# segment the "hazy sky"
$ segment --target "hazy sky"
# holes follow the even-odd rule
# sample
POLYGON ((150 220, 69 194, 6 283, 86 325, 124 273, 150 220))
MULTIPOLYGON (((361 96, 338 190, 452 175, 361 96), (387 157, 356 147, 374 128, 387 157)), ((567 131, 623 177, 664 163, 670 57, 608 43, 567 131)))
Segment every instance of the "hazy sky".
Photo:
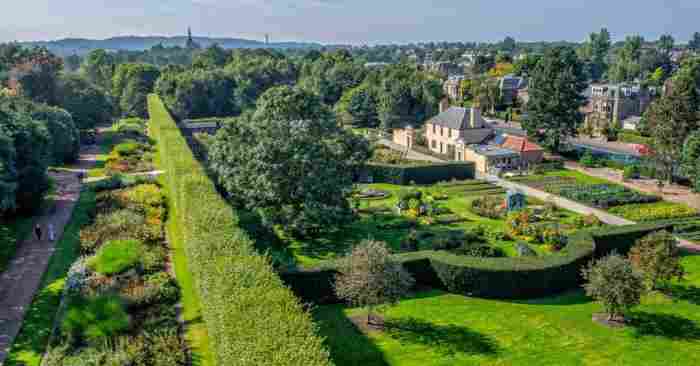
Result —
POLYGON ((700 0, 411 0, 0 0, 4 3, 0 24, 0 41, 19 40, 44 40, 68 37, 103 38, 119 35, 180 35, 191 25, 196 35, 235 37, 261 39, 268 32, 273 41, 294 40, 362 44, 440 40, 483 41, 501 40, 508 34, 519 40, 582 40, 592 31, 606 26, 616 40, 627 34, 639 33, 648 39, 656 39, 660 34, 671 33, 678 41, 687 41, 692 33, 700 30, 700 0))

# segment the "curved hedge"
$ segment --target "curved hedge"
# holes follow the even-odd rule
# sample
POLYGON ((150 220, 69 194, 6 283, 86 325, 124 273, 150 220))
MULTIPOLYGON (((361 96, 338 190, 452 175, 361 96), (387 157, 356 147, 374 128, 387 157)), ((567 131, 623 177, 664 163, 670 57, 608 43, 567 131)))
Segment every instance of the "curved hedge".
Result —
MULTIPOLYGON (((592 259, 606 255, 614 251, 623 254, 627 253, 636 240, 652 232, 669 227, 669 225, 643 224, 602 229, 594 231, 582 231, 570 237, 566 249, 557 255, 540 257, 498 258, 483 258, 460 256, 446 252, 426 251, 394 255, 416 279, 419 284, 445 289, 450 292, 476 297, 514 299, 519 298, 535 298, 554 294, 577 287, 581 282, 580 270, 592 259)), ((332 276, 335 272, 333 262, 328 262, 321 268, 283 273, 282 278, 304 300, 324 303, 336 301, 332 291, 332 276)))
POLYGON ((158 96, 149 95, 150 133, 155 138, 167 188, 171 199, 171 211, 182 233, 189 270, 193 272, 201 302, 203 318, 218 365, 330 365, 329 353, 323 345, 310 316, 299 301, 274 272, 268 258, 258 255, 251 240, 238 226, 238 215, 221 197, 199 163, 193 156, 185 139, 158 96))

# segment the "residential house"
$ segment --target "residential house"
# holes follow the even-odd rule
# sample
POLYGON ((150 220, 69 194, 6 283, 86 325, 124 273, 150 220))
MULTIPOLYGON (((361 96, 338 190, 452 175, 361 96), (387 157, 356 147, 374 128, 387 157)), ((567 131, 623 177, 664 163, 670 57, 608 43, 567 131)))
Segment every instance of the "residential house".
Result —
POLYGON ((462 82, 466 77, 463 75, 455 75, 450 77, 443 83, 443 89, 446 95, 452 100, 456 100, 458 101, 463 99, 463 95, 461 87, 462 82))
POLYGON ((505 135, 500 147, 506 149, 516 152, 520 157, 520 168, 526 168, 531 165, 541 163, 544 157, 544 149, 540 146, 530 141, 526 137, 510 135, 505 135))
POLYGON ((457 155, 458 156, 463 153, 463 159, 457 159, 474 162, 477 171, 481 173, 496 174, 503 171, 516 169, 521 166, 521 158, 519 154, 512 150, 503 148, 493 145, 465 145, 463 141, 459 141, 457 155))
POLYGON ((527 87, 527 81, 525 78, 512 75, 507 75, 499 79, 499 89, 502 103, 505 105, 513 105, 517 100, 519 91, 527 87))
POLYGON ((446 107, 443 102, 440 113, 425 123, 425 133, 426 141, 430 150, 434 152, 451 156, 455 156, 455 149, 458 141, 461 141, 468 145, 475 144, 480 144, 486 141, 493 133, 492 129, 488 128, 482 116, 479 108, 446 107))
POLYGON ((581 110, 585 115, 585 122, 584 126, 595 135, 600 133, 611 126, 622 128, 622 121, 630 117, 641 116, 646 110, 657 93, 655 89, 642 87, 638 84, 594 84, 589 87, 585 93, 588 98, 588 104, 581 110))

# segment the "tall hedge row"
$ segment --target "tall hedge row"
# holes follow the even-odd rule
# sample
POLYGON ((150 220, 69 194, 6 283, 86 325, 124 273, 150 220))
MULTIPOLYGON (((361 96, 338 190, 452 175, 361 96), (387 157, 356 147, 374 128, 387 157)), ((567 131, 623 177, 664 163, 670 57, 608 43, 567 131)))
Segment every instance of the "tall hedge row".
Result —
POLYGON ((364 181, 371 176, 374 183, 388 183, 402 185, 407 185, 411 183, 420 184, 431 184, 455 179, 460 180, 475 179, 475 164, 470 162, 461 162, 459 163, 448 163, 424 165, 408 166, 370 163, 359 169, 355 180, 364 181))
MULTIPOLYGON (((460 256, 446 252, 432 251, 415 252, 395 255, 395 259, 401 262, 406 270, 412 273, 418 284, 445 289, 450 292, 479 297, 512 299, 521 298, 535 298, 554 294, 577 287, 581 282, 580 270, 592 259, 606 255, 614 251, 623 254, 627 253, 636 240, 652 232, 669 227, 668 225, 642 224, 638 225, 601 229, 594 231, 582 231, 570 237, 568 246, 561 254, 542 257, 496 258, 483 258, 460 256)), ((303 299, 320 303, 326 303, 338 301, 332 294, 332 277, 335 272, 333 262, 327 262, 320 268, 284 273, 281 278, 303 299)))
POLYGON ((150 95, 148 101, 151 134, 156 141, 161 167, 165 172, 166 188, 171 196, 171 212, 181 229, 189 268, 193 273, 200 296, 203 316, 217 365, 331 365, 329 355, 308 312, 274 272, 268 259, 257 254, 249 237, 238 227, 238 215, 221 197, 199 163, 193 156, 184 138, 158 96, 150 95))

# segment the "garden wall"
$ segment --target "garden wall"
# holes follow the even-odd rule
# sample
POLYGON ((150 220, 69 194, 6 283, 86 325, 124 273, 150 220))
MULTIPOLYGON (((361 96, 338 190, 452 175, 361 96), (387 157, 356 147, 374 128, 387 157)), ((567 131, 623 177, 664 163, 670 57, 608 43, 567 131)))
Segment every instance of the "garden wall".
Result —
POLYGON ((439 182, 455 180, 466 180, 475 178, 475 164, 471 162, 461 162, 459 163, 449 163, 409 166, 404 166, 384 164, 378 164, 370 163, 359 169, 355 176, 356 181, 366 182, 368 177, 372 177, 372 182, 377 183, 388 183, 402 185, 408 185, 412 183, 419 184, 433 184, 439 182))
POLYGON ((156 140, 160 163, 170 200, 170 212, 176 222, 177 232, 168 232, 184 243, 189 269, 193 274, 200 297, 203 317, 217 365, 271 365, 275 366, 310 365, 330 365, 329 354, 317 333, 309 313, 273 270, 268 259, 255 252, 252 240, 238 227, 238 215, 217 192, 214 185, 190 150, 185 139, 158 96, 149 95, 150 132, 156 140))
MULTIPOLYGON (((534 298, 550 295, 578 287, 582 280, 580 271, 591 259, 601 257, 614 252, 626 254, 637 239, 641 238, 652 232, 670 228, 670 225, 644 224, 580 232, 570 237, 566 248, 561 254, 544 257, 498 258, 482 258, 459 256, 445 252, 427 251, 394 255, 414 277, 417 284, 446 289, 448 292, 478 297, 507 299, 534 298)), ((322 268, 283 273, 282 278, 295 292, 306 301, 325 303, 338 301, 333 294, 332 280, 335 272, 331 261, 322 268)))

